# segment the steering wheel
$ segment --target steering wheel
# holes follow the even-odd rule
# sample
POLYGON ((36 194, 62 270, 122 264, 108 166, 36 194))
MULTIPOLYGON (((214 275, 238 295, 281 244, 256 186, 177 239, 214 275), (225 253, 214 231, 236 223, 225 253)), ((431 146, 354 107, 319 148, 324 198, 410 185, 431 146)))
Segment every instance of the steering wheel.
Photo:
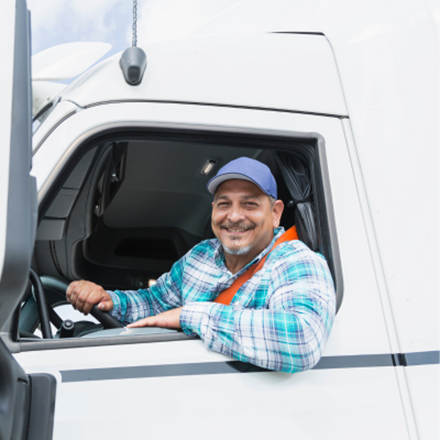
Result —
MULTIPOLYGON (((73 327, 73 323, 69 320, 63 321, 61 317, 57 314, 50 304, 47 302, 43 284, 38 274, 30 267, 30 280, 34 289, 35 298, 37 305, 39 315, 42 334, 44 339, 52 339, 53 337, 50 325, 51 321, 57 329, 61 329, 61 333, 63 328, 73 327)), ((102 325, 104 329, 119 328, 123 328, 123 325, 116 319, 106 312, 102 311, 95 305, 90 312, 102 325)), ((57 281, 59 287, 63 284, 62 288, 66 291, 68 284, 61 281, 57 281)))

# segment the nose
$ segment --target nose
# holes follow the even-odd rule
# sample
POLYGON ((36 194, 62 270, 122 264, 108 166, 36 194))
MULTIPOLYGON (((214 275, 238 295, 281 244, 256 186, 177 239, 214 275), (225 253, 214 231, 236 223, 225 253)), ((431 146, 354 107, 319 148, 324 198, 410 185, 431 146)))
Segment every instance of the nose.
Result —
POLYGON ((240 205, 241 204, 232 204, 232 205, 229 210, 228 213, 227 219, 232 222, 235 223, 241 221, 245 219, 245 217, 243 209, 240 205))

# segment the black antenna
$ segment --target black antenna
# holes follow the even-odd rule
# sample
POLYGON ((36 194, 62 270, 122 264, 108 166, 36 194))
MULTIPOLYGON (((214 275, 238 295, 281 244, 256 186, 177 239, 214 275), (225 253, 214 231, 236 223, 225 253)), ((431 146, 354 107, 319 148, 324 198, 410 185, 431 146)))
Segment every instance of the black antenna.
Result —
POLYGON ((133 47, 137 47, 137 0, 133 0, 133 15, 132 38, 132 45, 133 47))
POLYGON ((120 60, 120 66, 124 76, 125 81, 130 85, 139 85, 142 80, 144 72, 146 68, 147 62, 146 54, 141 48, 137 47, 137 0, 133 0, 133 26, 132 47, 126 49, 123 53, 120 60))

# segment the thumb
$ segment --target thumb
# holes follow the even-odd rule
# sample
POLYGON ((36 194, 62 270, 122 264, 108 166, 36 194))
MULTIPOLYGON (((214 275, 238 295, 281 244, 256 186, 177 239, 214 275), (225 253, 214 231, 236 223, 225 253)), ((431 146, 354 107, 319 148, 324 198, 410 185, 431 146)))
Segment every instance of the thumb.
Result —
POLYGON ((108 312, 112 310, 113 308, 113 303, 111 299, 109 298, 104 298, 98 303, 98 307, 100 310, 108 312))

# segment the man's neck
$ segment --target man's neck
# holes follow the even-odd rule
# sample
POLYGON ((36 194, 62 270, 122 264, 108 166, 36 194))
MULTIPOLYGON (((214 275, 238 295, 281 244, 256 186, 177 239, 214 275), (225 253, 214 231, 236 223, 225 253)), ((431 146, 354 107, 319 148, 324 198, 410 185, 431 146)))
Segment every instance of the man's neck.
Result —
POLYGON ((249 263, 253 260, 254 257, 249 257, 248 254, 242 255, 233 255, 227 254, 225 251, 225 264, 228 270, 233 274, 237 273, 249 263))
POLYGON ((228 253, 224 250, 225 261, 225 265, 230 272, 234 274, 238 272, 251 262, 270 244, 272 240, 260 249, 251 249, 248 253, 241 255, 233 255, 228 253))

